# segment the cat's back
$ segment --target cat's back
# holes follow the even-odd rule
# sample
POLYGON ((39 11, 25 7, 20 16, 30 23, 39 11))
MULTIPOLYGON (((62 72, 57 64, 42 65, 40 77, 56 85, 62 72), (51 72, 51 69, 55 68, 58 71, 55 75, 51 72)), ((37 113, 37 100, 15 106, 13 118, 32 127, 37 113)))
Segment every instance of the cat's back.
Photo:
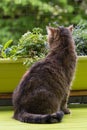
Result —
POLYGON ((44 71, 45 74, 45 71, 48 67, 51 71, 52 67, 56 66, 55 67, 55 69, 57 65, 56 60, 51 57, 49 58, 48 56, 42 60, 39 61, 33 64, 32 66, 29 70, 29 74, 35 73, 33 74, 37 73, 37 75, 44 71))
MULTIPOLYGON (((55 58, 47 56, 47 57, 42 60, 39 61, 34 64, 33 65, 24 75, 21 80, 20 84, 19 84, 18 88, 22 89, 23 87, 23 91, 25 89, 30 92, 36 89, 40 89, 45 88, 49 90, 53 87, 53 88, 59 84, 58 82, 61 82, 57 80, 60 80, 61 78, 63 82, 63 76, 64 78, 63 70, 61 69, 63 69, 60 63, 61 62, 56 61, 55 58)), ((63 83, 62 81, 61 85, 63 83)))

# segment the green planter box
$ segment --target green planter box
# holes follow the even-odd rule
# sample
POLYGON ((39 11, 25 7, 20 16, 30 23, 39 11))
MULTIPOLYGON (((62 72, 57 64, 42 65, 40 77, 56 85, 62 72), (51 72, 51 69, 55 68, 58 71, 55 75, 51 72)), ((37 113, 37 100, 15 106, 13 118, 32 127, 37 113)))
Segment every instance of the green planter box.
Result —
POLYGON ((0 59, 0 93, 6 93, 13 92, 14 88, 15 89, 19 82, 23 74, 25 73, 26 69, 26 68, 23 64, 23 59, 17 61, 6 59, 0 59))
MULTIPOLYGON (((26 67, 23 64, 23 59, 15 61, 14 60, 4 59, 0 59, 0 93, 6 93, 13 92, 13 91, 18 84, 22 76, 25 72, 26 71, 26 67)), ((78 62, 77 66, 76 73, 72 88, 74 90, 87 90, 87 58, 85 55, 84 57, 82 56, 80 57, 78 57, 78 62)))
POLYGON ((75 78, 73 83, 72 90, 87 90, 87 56, 79 56, 78 59, 76 71, 75 78))

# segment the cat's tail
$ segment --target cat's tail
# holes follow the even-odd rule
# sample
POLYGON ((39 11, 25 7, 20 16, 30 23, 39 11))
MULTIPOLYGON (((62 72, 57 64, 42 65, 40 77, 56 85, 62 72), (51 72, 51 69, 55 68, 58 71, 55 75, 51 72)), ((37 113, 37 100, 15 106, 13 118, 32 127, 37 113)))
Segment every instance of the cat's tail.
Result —
POLYGON ((54 123, 61 122, 62 118, 63 118, 64 114, 62 111, 56 112, 58 113, 49 114, 45 115, 47 114, 44 115, 40 114, 31 114, 24 111, 20 113, 13 117, 16 119, 22 122, 29 123, 54 123))

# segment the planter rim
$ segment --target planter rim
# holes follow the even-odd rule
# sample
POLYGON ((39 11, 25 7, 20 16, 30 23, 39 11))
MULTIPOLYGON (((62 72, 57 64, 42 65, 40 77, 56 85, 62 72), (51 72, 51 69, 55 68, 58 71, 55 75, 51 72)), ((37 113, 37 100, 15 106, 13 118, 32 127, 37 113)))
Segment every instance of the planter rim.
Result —
POLYGON ((86 60, 87 58, 87 56, 78 56, 79 61, 86 60))
MULTIPOLYGON (((4 63, 17 62, 22 62, 26 59, 30 59, 28 58, 20 58, 16 60, 15 59, 5 58, 0 58, 0 63, 4 63)), ((77 56, 79 60, 80 59, 87 59, 87 56, 77 56)))
MULTIPOLYGON (((26 59, 30 59, 28 58, 20 58, 16 60, 8 58, 0 58, 0 63, 17 63, 22 62, 26 59)), ((84 60, 87 59, 87 56, 78 56, 79 61, 80 60, 84 60)))
POLYGON ((22 58, 15 60, 16 59, 4 58, 0 58, 0 63, 19 63, 19 62, 21 63, 26 59, 28 58, 22 58))

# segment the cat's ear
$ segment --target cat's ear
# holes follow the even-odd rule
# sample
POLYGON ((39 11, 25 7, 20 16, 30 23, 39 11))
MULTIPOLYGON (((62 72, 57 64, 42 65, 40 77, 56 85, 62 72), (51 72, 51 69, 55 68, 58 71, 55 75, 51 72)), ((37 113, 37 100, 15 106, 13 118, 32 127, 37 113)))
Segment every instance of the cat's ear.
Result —
POLYGON ((53 27, 46 26, 46 29, 49 36, 53 35, 55 30, 53 27))
POLYGON ((72 33, 74 28, 73 26, 74 25, 70 25, 68 28, 72 33))

